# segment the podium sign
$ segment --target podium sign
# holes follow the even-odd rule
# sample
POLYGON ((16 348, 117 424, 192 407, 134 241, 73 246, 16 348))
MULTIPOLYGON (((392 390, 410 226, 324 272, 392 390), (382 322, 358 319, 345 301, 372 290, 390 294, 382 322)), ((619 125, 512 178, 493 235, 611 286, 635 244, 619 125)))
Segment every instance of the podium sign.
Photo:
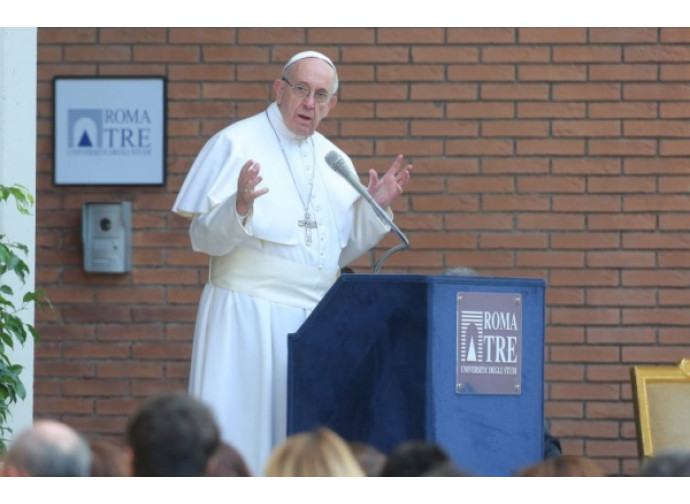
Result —
POLYGON ((519 293, 460 292, 457 295, 457 371, 456 392, 460 394, 521 394, 522 334, 522 301, 519 293))

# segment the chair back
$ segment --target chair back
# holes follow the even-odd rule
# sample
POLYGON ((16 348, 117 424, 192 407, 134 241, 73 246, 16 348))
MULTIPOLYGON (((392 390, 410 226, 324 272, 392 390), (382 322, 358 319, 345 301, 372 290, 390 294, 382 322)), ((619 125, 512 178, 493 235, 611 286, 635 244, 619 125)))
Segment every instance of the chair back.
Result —
POLYGON ((639 456, 643 459, 665 451, 690 449, 690 358, 683 358, 678 365, 644 366, 632 366, 631 371, 632 385, 639 456))

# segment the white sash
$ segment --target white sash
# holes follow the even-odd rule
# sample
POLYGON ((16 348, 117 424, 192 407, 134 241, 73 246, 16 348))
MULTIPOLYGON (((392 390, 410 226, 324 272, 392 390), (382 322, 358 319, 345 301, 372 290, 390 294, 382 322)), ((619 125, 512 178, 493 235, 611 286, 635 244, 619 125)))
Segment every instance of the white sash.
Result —
POLYGON ((257 250, 241 247, 224 256, 211 257, 209 282, 213 285, 289 306, 312 310, 338 278, 339 272, 329 273, 301 264, 266 254, 257 250))

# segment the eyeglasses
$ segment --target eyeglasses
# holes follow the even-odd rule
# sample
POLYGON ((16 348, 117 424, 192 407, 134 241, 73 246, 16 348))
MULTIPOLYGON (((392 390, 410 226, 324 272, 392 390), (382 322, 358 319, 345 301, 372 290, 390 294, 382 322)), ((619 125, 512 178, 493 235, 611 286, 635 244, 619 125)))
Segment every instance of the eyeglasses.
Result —
MULTIPOLYGON (((290 87, 294 95, 299 98, 302 99, 308 98, 311 95, 312 91, 309 87, 301 84, 293 85, 284 77, 282 77, 282 80, 287 83, 290 87)), ((332 95, 323 89, 319 89, 314 91, 314 100, 316 104, 322 105, 326 103, 331 99, 332 95)))

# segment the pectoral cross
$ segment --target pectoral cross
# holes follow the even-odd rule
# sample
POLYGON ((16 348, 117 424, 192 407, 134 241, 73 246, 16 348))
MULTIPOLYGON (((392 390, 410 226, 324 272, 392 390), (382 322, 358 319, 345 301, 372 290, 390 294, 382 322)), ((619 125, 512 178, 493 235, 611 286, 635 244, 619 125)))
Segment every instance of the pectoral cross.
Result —
POLYGON ((304 219, 298 221, 298 227, 305 227, 306 243, 307 245, 311 245, 312 239, 312 234, 311 230, 317 228, 317 224, 316 221, 310 221, 310 215, 308 211, 305 214, 304 219))

